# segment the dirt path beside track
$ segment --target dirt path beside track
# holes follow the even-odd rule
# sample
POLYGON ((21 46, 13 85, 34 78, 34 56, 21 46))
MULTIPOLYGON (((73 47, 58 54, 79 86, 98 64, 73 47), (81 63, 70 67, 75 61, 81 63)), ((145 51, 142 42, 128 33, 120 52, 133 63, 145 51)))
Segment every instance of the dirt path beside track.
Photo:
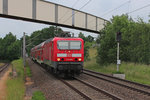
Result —
POLYGON ((11 67, 9 67, 9 68, 4 74, 1 78, 0 76, 0 100, 6 100, 6 94, 7 96, 6 89, 6 82, 8 78, 9 74, 11 71, 11 67))

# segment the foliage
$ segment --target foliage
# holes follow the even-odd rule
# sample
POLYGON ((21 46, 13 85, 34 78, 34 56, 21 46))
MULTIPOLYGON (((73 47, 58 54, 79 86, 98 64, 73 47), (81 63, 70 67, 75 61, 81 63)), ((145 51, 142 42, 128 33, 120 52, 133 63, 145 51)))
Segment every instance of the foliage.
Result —
POLYGON ((17 74, 18 74, 16 78, 11 79, 11 78, 8 79, 6 83, 7 87, 6 89, 7 91, 7 98, 6 96, 7 100, 23 100, 25 91, 24 80, 24 72, 23 63, 22 59, 18 59, 20 60, 16 60, 12 62, 12 67, 13 65, 14 69, 16 69, 17 74))
POLYGON ((90 36, 90 35, 87 37, 85 37, 83 33, 80 32, 78 36, 79 37, 83 39, 84 41, 84 57, 85 61, 88 60, 89 54, 89 49, 92 45, 93 40, 94 42, 94 37, 90 36))
POLYGON ((44 94, 40 91, 36 91, 33 93, 32 100, 46 100, 46 97, 45 99, 44 94))
POLYGON ((19 40, 16 39, 16 35, 15 37, 10 31, 10 33, 6 35, 3 39, 1 37, 0 42, 0 60, 7 60, 11 61, 15 59, 18 59, 20 56, 20 50, 21 52, 20 48, 21 44, 19 40))
POLYGON ((112 72, 112 74, 124 74, 124 72, 119 71, 116 71, 112 72))
POLYGON ((94 41, 94 37, 93 37, 90 35, 89 34, 86 38, 82 32, 80 32, 78 36, 79 37, 83 39, 85 43, 86 42, 93 42, 94 41))
POLYGON ((126 15, 121 15, 123 16, 116 16, 112 18, 110 23, 107 23, 106 27, 102 30, 100 31, 100 35, 97 41, 98 42, 100 43, 100 47, 98 49, 97 62, 100 64, 116 63, 117 47, 116 36, 116 32, 119 32, 119 30, 122 34, 122 39, 120 43, 120 59, 123 61, 130 62, 141 63, 150 64, 150 27, 150 23, 144 23, 142 19, 140 19, 136 22, 134 21, 126 15))
POLYGON ((90 47, 88 42, 85 42, 84 47, 84 57, 85 61, 88 60, 89 54, 89 49, 90 47))

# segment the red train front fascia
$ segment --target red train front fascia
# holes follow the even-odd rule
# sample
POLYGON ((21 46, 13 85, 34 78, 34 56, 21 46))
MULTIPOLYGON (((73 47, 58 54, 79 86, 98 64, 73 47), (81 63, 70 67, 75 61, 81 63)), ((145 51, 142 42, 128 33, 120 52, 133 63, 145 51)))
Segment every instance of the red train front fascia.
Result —
POLYGON ((38 45, 31 49, 31 57, 34 61, 35 60, 41 64, 43 64, 48 65, 48 66, 53 68, 56 71, 72 71, 77 73, 82 71, 81 70, 83 69, 84 55, 84 43, 83 39, 79 38, 66 38, 54 37, 56 38, 49 39, 46 41, 38 45))

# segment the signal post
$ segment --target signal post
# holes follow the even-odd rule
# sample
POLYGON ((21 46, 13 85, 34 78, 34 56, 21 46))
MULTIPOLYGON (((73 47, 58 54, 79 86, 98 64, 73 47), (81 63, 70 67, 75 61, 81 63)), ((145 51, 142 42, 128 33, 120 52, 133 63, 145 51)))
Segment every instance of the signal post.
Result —
POLYGON ((117 46, 117 73, 119 70, 119 65, 121 64, 121 60, 119 60, 119 46, 121 39, 121 32, 117 32, 116 36, 117 46))

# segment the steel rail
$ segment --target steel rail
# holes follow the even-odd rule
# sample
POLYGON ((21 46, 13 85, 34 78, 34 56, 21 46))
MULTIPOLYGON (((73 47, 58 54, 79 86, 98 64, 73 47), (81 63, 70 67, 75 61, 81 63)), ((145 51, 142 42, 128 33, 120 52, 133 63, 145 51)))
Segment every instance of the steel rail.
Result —
POLYGON ((96 87, 84 81, 79 79, 80 78, 75 78, 75 79, 84 84, 87 85, 87 86, 92 88, 93 89, 106 95, 114 100, 122 100, 124 99, 120 98, 117 96, 102 89, 96 87))
POLYGON ((60 79, 60 81, 64 83, 66 85, 72 89, 80 95, 87 100, 92 100, 92 99, 83 93, 81 92, 77 89, 64 80, 60 79))
POLYGON ((4 65, 0 67, 0 72, 1 72, 5 69, 6 69, 9 64, 8 63, 4 64, 4 65))

